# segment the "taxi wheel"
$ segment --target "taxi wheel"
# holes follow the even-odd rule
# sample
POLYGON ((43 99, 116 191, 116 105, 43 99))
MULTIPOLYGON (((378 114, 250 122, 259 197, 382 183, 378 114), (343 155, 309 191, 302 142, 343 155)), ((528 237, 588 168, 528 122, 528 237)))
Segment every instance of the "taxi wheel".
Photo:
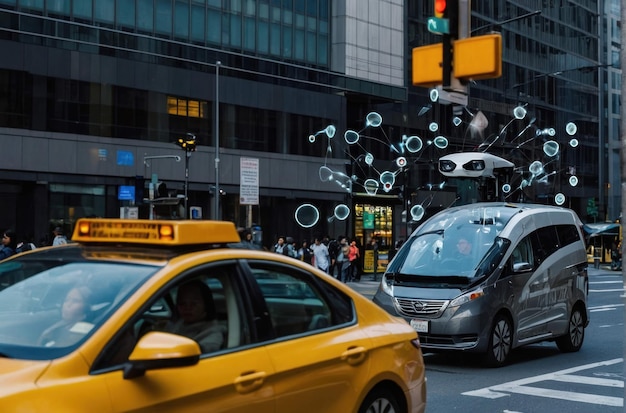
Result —
POLYGON ((561 352, 577 352, 581 347, 584 340, 584 317, 579 306, 572 310, 568 326, 568 330, 566 334, 556 339, 557 346, 561 352))
POLYGON ((489 366, 498 367, 505 365, 509 358, 512 347, 512 324, 509 318, 503 314, 498 314, 495 319, 491 330, 488 349, 486 355, 486 361, 489 366))
POLYGON ((404 413, 396 399, 396 394, 391 390, 384 388, 378 388, 369 393, 362 404, 359 410, 359 413, 404 413))

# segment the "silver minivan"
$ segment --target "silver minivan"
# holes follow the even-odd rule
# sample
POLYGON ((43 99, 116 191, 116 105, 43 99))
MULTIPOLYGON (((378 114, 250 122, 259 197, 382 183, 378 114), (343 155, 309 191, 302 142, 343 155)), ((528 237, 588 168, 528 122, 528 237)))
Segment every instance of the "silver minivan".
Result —
POLYGON ((587 259, 581 221, 573 211, 566 208, 531 204, 499 203, 480 203, 450 208, 436 214, 418 227, 389 264, 373 300, 389 312, 404 317, 419 334, 424 350, 457 350, 484 353, 489 366, 505 365, 513 348, 528 344, 548 340, 554 341, 562 352, 577 352, 583 344, 584 330, 589 322, 587 303, 588 284, 587 259))

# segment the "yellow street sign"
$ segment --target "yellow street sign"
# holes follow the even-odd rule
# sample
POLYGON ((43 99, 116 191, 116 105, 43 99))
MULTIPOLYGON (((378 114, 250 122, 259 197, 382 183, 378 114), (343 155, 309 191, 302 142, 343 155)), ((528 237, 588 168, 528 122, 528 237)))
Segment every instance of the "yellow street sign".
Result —
POLYGON ((501 77, 502 71, 502 39, 500 34, 489 34, 485 35, 465 38, 456 40, 453 46, 453 68, 455 77, 461 79, 471 79, 476 80, 501 77))
MULTIPOLYGON (((500 77, 502 73, 502 39, 500 34, 490 34, 486 35, 464 38, 453 41, 453 76, 458 79, 477 80, 500 77)), ((412 84, 416 86, 431 87, 443 84, 443 47, 441 43, 413 48, 412 53, 412 84)))
POLYGON ((413 48, 412 53, 412 84, 416 86, 430 87, 442 84, 443 78, 442 62, 443 58, 443 48, 442 43, 435 44, 413 48))

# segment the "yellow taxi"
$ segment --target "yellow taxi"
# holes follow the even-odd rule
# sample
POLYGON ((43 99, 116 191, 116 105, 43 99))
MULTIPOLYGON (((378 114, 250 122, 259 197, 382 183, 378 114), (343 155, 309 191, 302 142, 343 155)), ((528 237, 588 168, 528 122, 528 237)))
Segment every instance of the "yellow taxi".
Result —
POLYGON ((101 219, 78 220, 70 245, 33 250, 0 262, 0 409, 5 412, 119 412, 123 411, 228 412, 420 413, 425 411, 426 395, 425 371, 418 335, 406 322, 391 315, 335 279, 302 262, 282 255, 243 248, 233 223, 216 221, 164 221, 101 219))

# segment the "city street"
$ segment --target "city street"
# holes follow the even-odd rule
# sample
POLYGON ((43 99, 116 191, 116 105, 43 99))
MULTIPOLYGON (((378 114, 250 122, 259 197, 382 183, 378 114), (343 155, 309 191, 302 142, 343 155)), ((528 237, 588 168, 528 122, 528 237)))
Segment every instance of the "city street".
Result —
MULTIPOLYGON (((504 412, 508 413, 553 412, 592 412, 615 413, 624 411, 624 294, 622 274, 604 267, 600 269, 589 267, 590 285, 589 301, 591 321, 585 332, 585 341, 581 350, 577 353, 564 354, 559 351, 554 343, 548 342, 515 349, 511 365, 502 368, 494 369, 483 367, 479 356, 468 354, 440 354, 426 353, 424 357, 427 368, 428 390, 427 413, 434 413, 456 411, 504 412)), ((353 288, 371 299, 377 288, 377 283, 370 281, 371 276, 364 276, 362 282, 349 284, 353 288)))

